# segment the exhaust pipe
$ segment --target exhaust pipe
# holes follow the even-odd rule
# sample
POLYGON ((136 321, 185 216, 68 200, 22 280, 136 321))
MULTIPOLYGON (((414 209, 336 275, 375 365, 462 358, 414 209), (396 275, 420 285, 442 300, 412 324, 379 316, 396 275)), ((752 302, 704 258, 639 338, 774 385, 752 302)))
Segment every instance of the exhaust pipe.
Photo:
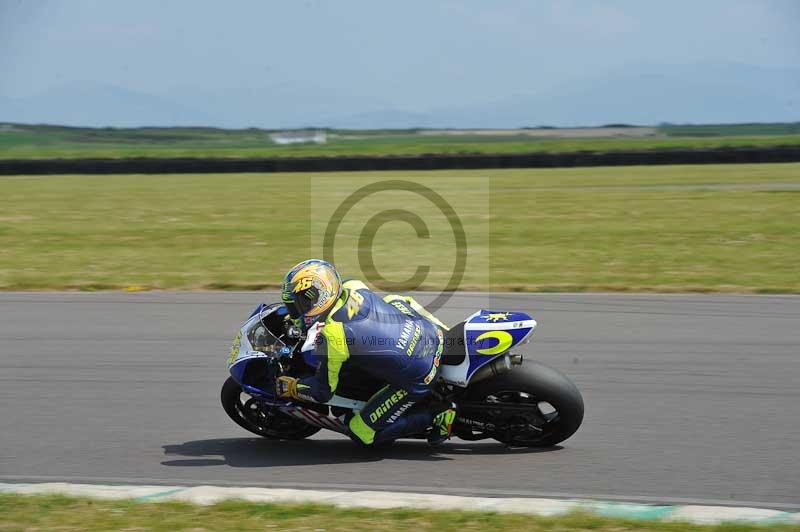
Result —
POLYGON ((506 353, 501 357, 483 366, 477 370, 470 380, 470 384, 487 378, 496 376, 500 374, 511 370, 513 366, 517 366, 522 364, 522 354, 516 354, 506 353))

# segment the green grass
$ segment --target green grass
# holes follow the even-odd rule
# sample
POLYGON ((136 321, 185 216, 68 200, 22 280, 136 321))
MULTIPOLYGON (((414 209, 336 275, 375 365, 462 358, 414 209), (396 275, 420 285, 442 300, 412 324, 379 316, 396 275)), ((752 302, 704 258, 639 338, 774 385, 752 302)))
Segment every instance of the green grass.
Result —
MULTIPOLYGON (((466 171, 304 174, 146 175, 75 176, 13 176, 0 178, 0 289, 42 290, 49 289, 239 289, 277 286, 282 274, 296 261, 321 254, 318 245, 330 212, 355 188, 376 180, 407 178, 434 188, 455 207, 469 236, 469 262, 461 289, 534 291, 800 292, 800 164, 728 165, 466 171)), ((408 224, 391 222, 379 229, 373 251, 377 270, 404 290, 412 286, 402 283, 421 265, 432 265, 423 289, 441 289, 446 284, 455 261, 451 234, 445 220, 426 201, 396 192, 364 201, 345 218, 336 241, 336 262, 345 275, 361 276, 357 256, 360 230, 368 216, 387 208, 408 207, 430 223, 431 239, 419 239, 408 224)))
POLYGON ((762 526, 747 524, 696 525, 676 523, 608 518, 579 513, 556 517, 538 517, 525 515, 446 511, 341 509, 325 506, 301 505, 274 505, 230 501, 208 506, 201 506, 175 502, 145 503, 83 499, 58 496, 25 496, 2 494, 0 498, 0 530, 11 532, 34 530, 144 530, 163 531, 190 530, 195 532, 228 530, 333 531, 373 532, 378 529, 387 532, 412 530, 437 532, 491 530, 536 531, 590 531, 607 532, 640 531, 678 532, 685 531, 720 532, 742 532, 759 531, 784 532, 800 530, 797 525, 780 525, 762 526))
POLYGON ((269 138, 269 131, 255 129, 227 130, 208 128, 176 128, 102 129, 15 125, 9 130, 0 129, 0 159, 70 158, 187 157, 290 157, 313 156, 456 154, 467 153, 515 153, 638 150, 663 150, 689 148, 751 147, 785 145, 800 146, 800 126, 789 124, 767 125, 753 126, 672 126, 661 129, 658 135, 646 137, 572 138, 545 137, 537 138, 523 136, 420 134, 417 130, 329 131, 328 143, 285 146, 274 144, 269 138), (724 133, 720 137, 715 131, 724 133))
POLYGON ((800 123, 787 123, 765 124, 760 123, 744 124, 716 124, 694 125, 667 125, 659 127, 659 131, 670 136, 742 136, 765 135, 795 135, 800 134, 800 123))

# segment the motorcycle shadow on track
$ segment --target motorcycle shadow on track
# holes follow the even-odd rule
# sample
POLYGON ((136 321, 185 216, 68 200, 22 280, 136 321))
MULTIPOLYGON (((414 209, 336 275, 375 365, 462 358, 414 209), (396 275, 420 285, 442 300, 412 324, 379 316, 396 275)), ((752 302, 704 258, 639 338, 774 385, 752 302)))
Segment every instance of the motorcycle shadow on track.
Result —
POLYGON ((162 446, 166 456, 186 457, 162 461, 161 465, 179 467, 220 466, 262 468, 277 466, 312 465, 376 462, 387 459, 421 461, 440 461, 453 460, 452 455, 481 455, 531 454, 556 451, 563 447, 557 446, 542 448, 510 448, 498 443, 478 443, 455 440, 437 447, 430 447, 426 442, 408 441, 398 441, 389 447, 374 449, 361 447, 347 440, 306 440, 286 442, 259 438, 231 438, 188 441, 181 444, 170 444, 162 446))

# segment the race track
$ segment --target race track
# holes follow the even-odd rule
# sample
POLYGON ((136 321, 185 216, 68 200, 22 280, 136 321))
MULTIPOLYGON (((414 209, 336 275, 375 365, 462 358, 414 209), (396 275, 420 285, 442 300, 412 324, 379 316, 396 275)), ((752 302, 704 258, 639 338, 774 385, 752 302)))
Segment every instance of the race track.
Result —
POLYGON ((528 348, 529 356, 562 370, 578 384, 587 405, 584 426, 558 449, 508 451, 501 444, 453 442, 434 450, 421 442, 402 442, 382 453, 359 449, 343 438, 326 432, 300 443, 274 442, 254 437, 232 423, 219 406, 218 391, 226 375, 226 352, 239 323, 261 299, 276 300, 277 296, 251 293, 0 293, 0 481, 55 481, 196 484, 385 489, 479 495, 574 496, 654 502, 712 502, 798 510, 800 502, 800 296, 563 295, 546 294, 486 296, 467 294, 455 296, 439 316, 453 322, 481 306, 529 311, 541 324, 528 348))

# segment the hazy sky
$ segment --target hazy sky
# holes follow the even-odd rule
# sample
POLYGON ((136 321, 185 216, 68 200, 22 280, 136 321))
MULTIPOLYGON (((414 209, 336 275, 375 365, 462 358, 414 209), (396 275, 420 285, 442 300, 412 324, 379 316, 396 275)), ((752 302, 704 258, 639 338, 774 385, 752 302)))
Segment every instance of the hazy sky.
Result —
POLYGON ((462 103, 525 92, 623 67, 634 68, 641 64, 731 62, 760 66, 799 67, 800 59, 800 1, 794 0, 578 1, 319 1, 223 1, 113 0, 92 1, 0 0, 0 95, 25 96, 65 82, 98 81, 149 93, 188 86, 211 88, 264 87, 285 82, 305 82, 319 86, 383 95, 399 105, 422 107, 453 103, 454 95, 462 103))

